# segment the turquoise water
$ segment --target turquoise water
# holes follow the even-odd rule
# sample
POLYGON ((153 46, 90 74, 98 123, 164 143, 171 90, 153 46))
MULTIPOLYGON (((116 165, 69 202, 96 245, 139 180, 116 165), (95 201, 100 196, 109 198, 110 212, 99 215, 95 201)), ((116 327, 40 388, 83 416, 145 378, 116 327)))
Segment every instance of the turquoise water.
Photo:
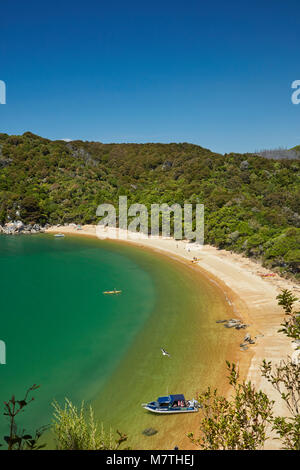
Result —
MULTIPOLYGON (((1 316, 0 337, 7 345, 7 365, 0 365, 0 402, 9 399, 13 393, 20 399, 26 388, 37 382, 42 387, 35 393, 36 401, 30 405, 30 421, 39 426, 49 422, 52 399, 63 400, 66 395, 76 402, 91 399, 114 369, 137 333, 152 310, 155 295, 151 277, 128 257, 123 255, 108 244, 101 244, 89 239, 83 241, 75 238, 56 239, 52 236, 0 236, 1 290, 1 316), (115 288, 124 290, 124 296, 103 296, 102 291, 115 288)), ((3 427, 3 418, 0 418, 1 431, 3 427)))
MULTIPOLYGON (((1 316, 0 337, 7 345, 7 365, 0 365, 0 403, 14 395, 21 400, 26 389, 34 383, 42 385, 35 393, 35 400, 27 409, 19 421, 29 431, 51 422, 53 399, 63 404, 65 396, 77 404, 84 400, 92 403, 97 417, 108 428, 119 429, 129 435, 129 444, 134 448, 172 448, 176 445, 186 445, 185 433, 195 429, 198 417, 194 415, 158 417, 143 410, 140 404, 169 393, 184 393, 189 399, 208 386, 219 386, 224 377, 224 364, 228 352, 236 339, 236 334, 217 325, 215 320, 232 315, 222 293, 194 268, 156 253, 129 245, 73 236, 58 239, 50 235, 30 236, 0 236, 0 258, 1 316), (101 292, 115 288, 123 291, 120 296, 104 296, 101 292), (153 427, 159 432, 151 438, 141 434, 146 427, 153 427), (171 354, 171 359, 162 357, 160 347, 165 347, 171 354)), ((0 437, 7 428, 4 417, 0 415, 0 437)), ((54 442, 47 436, 47 441, 52 448, 54 442)))

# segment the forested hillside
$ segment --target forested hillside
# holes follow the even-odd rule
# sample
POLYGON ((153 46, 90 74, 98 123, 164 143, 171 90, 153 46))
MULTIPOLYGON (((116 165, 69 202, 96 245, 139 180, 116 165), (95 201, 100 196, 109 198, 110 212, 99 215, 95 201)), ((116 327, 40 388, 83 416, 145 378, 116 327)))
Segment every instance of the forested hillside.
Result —
POLYGON ((103 202, 117 204, 119 195, 128 195, 129 203, 136 202, 143 203, 150 207, 151 203, 205 203, 205 242, 218 247, 245 253, 282 272, 288 272, 300 278, 300 159, 277 160, 249 154, 217 154, 198 146, 186 143, 178 144, 104 144, 96 142, 65 141, 51 141, 27 132, 21 136, 0 135, 0 224, 13 220, 20 219, 25 222, 52 223, 96 223, 96 207, 103 202))

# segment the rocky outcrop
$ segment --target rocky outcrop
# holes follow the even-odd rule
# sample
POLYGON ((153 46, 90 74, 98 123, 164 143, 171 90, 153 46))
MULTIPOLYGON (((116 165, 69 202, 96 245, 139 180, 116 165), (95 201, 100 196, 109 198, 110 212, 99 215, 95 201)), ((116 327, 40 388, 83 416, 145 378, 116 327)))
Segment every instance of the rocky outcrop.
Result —
MULTIPOLYGON (((216 323, 222 323, 224 327, 229 328, 233 328, 237 330, 244 329, 250 326, 251 325, 243 324, 241 320, 232 318, 234 319, 224 320, 217 320, 216 323)), ((246 334, 243 341, 240 345, 240 349, 245 352, 249 347, 250 344, 254 344, 255 340, 251 338, 251 334, 247 333, 246 334)))
POLYGON ((144 434, 146 436, 152 436, 156 434, 157 434, 158 431, 156 429, 152 428, 146 428, 143 432, 142 430, 142 434, 144 434))
POLYGON ((218 323, 223 323, 224 327, 229 328, 234 328, 238 330, 240 329, 244 329, 250 325, 243 324, 240 319, 231 319, 229 320, 219 320, 215 322, 218 323))
POLYGON ((12 163, 14 161, 10 158, 0 158, 0 168, 4 168, 12 163))
POLYGON ((255 340, 250 337, 252 336, 248 333, 247 333, 244 338, 243 344, 242 342, 240 345, 241 349, 246 350, 244 349, 248 349, 248 346, 251 344, 255 344, 255 340))
POLYGON ((72 156, 77 159, 81 159, 85 161, 85 162, 94 166, 97 166, 98 162, 94 159, 90 153, 82 147, 77 147, 75 144, 69 143, 68 142, 67 146, 70 151, 72 156))
POLYGON ((45 228, 38 224, 31 225, 31 224, 26 225, 22 221, 18 220, 19 221, 15 221, 7 223, 3 226, 0 225, 0 233, 2 233, 8 235, 26 234, 30 234, 43 233, 45 229, 45 228))
POLYGON ((249 168, 249 162, 246 160, 245 160, 241 162, 240 167, 240 168, 242 171, 250 169, 249 168))
POLYGON ((166 171, 167 170, 171 169, 173 165, 174 164, 170 161, 165 161, 162 166, 162 170, 166 171))

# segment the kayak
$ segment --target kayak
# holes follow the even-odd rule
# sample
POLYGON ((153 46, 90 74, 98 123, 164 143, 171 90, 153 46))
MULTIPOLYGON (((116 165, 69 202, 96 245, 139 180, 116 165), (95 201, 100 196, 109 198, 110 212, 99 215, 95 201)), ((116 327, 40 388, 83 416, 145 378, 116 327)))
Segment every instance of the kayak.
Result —
POLYGON ((119 290, 114 290, 112 291, 104 291, 103 294, 108 294, 112 295, 113 294, 119 294, 123 291, 119 290))

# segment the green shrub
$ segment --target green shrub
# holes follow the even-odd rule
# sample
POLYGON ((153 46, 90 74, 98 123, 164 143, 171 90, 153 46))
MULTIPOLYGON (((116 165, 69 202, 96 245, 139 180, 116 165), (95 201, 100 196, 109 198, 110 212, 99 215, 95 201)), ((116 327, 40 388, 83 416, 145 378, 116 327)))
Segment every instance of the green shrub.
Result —
POLYGON ((94 419, 94 414, 91 406, 85 410, 83 401, 79 409, 72 404, 67 398, 63 409, 57 402, 53 402, 54 412, 54 419, 52 427, 58 450, 117 450, 122 444, 128 438, 117 431, 118 437, 116 440, 111 430, 106 433, 101 423, 100 429, 94 419))

